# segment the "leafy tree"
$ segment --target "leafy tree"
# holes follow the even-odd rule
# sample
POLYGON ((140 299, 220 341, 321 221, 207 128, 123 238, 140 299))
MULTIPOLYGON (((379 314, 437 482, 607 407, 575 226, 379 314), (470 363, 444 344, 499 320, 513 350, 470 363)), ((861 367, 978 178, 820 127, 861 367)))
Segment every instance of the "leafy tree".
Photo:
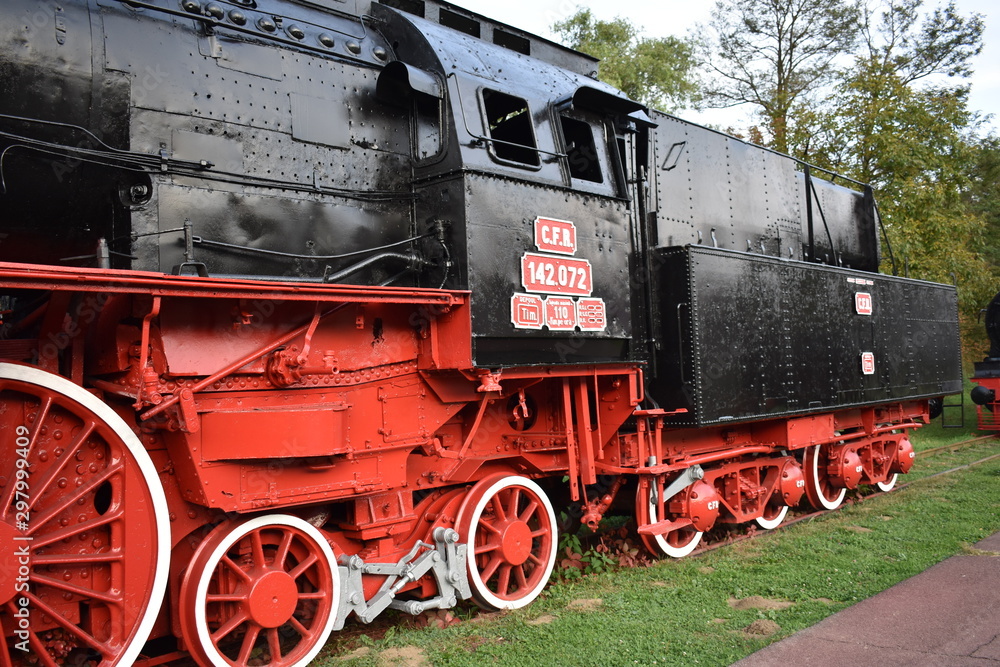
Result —
POLYGON ((983 25, 980 16, 961 17, 951 2, 921 18, 921 0, 885 0, 876 12, 866 9, 861 48, 814 121, 820 130, 813 135, 808 159, 873 185, 878 193, 890 240, 899 255, 905 256, 912 276, 947 282, 954 276, 960 280, 965 311, 969 313, 992 287, 992 269, 982 259, 987 246, 983 214, 970 205, 969 191, 974 185, 975 165, 984 155, 979 149, 976 134, 980 120, 968 107, 968 84, 963 81, 949 85, 927 83, 933 75, 962 77, 970 72, 969 60, 981 50, 983 25))
MULTIPOLYGON (((995 270, 1000 266, 1000 137, 990 135, 980 141, 976 147, 975 158, 972 167, 971 184, 966 193, 967 203, 971 210, 982 217, 985 227, 985 248, 983 253, 986 260, 995 270)), ((995 284, 993 288, 997 289, 1000 285, 995 284)))
POLYGON ((706 48, 702 56, 711 79, 703 96, 708 106, 725 107, 748 103, 757 107, 770 137, 770 145, 783 153, 795 146, 788 140, 795 133, 792 127, 793 118, 803 113, 813 95, 835 75, 834 61, 852 48, 857 38, 860 12, 857 2, 841 0, 717 0, 707 32, 701 39, 706 48))
POLYGON ((572 17, 554 24, 552 28, 566 45, 600 59, 599 78, 621 90, 632 98, 665 111, 675 110, 693 99, 697 89, 693 74, 695 62, 692 41, 675 37, 655 38, 642 37, 638 28, 628 20, 620 18, 609 21, 597 20, 589 9, 580 8, 572 17))

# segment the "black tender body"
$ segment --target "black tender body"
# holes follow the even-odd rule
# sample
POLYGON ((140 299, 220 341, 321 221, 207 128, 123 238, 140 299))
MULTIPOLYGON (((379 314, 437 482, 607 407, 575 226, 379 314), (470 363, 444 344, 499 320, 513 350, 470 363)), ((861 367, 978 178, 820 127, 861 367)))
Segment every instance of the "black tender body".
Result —
POLYGON ((837 185, 788 157, 646 108, 597 80, 594 59, 446 3, 420 0, 183 0, 5 0, 0 28, 0 177, 0 260, 293 280, 454 288, 471 290, 475 363, 482 367, 634 361, 647 362, 648 393, 666 407, 687 409, 678 423, 707 424, 946 394, 960 390, 956 298, 952 288, 878 275, 880 254, 874 197, 866 187, 837 185), (516 296, 533 305, 554 296, 581 309, 581 298, 598 310, 593 326, 527 326, 514 315, 516 296), (567 266, 570 273, 590 264, 581 294, 528 289, 526 272, 567 266), (574 223, 573 252, 540 252, 535 236, 539 218, 574 223), (911 355, 908 340, 925 336, 943 341, 931 358, 911 355), (871 314, 854 308, 858 292, 874 300, 871 314), (860 373, 864 354, 874 354, 874 372, 860 373))

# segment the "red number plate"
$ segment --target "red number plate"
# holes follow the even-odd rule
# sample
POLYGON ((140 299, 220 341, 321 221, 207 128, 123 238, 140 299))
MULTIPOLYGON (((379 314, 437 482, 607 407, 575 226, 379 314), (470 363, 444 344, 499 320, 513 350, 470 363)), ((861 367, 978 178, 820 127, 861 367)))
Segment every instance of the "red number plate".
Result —
POLYGON ((861 356, 862 373, 865 375, 874 375, 876 370, 875 363, 875 357, 874 353, 868 352, 864 352, 861 356))
POLYGON ((592 270, 589 261, 582 259, 549 256, 526 252, 521 261, 522 267, 522 284, 526 291, 534 293, 569 295, 574 296, 589 296, 592 292, 592 270))
POLYGON ((574 222, 538 217, 535 222, 535 243, 538 250, 546 252, 573 255, 577 249, 576 228, 574 222))
POLYGON ((857 314, 869 316, 873 314, 873 299, 870 293, 862 292, 857 292, 855 295, 855 306, 857 314))
POLYGON ((567 330, 571 331, 575 329, 577 325, 577 319, 576 304, 573 299, 564 297, 548 297, 545 301, 546 324, 550 330, 567 330))
POLYGON ((534 295, 514 294, 511 300, 511 315, 512 323, 515 328, 524 329, 542 329, 544 323, 543 298, 534 295))
POLYGON ((578 325, 582 331, 604 331, 607 326, 607 318, 605 304, 602 298, 580 298, 577 304, 578 318, 578 325))

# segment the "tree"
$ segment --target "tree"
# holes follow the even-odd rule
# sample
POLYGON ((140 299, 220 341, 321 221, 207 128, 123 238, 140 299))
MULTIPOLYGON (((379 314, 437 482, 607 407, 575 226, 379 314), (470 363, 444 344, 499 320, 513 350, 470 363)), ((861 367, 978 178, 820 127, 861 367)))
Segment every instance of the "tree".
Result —
MULTIPOLYGON (((974 163, 972 167, 971 184, 965 194, 968 206, 983 219, 985 227, 985 248, 983 252, 986 261, 995 268, 1000 267, 1000 137, 990 135, 981 140, 976 146, 974 163)), ((997 289, 998 285, 994 283, 993 288, 997 289)))
POLYGON ((607 22, 595 19, 590 10, 581 8, 572 17, 554 24, 552 28, 566 45, 600 59, 599 79, 618 88, 631 98, 665 111, 672 111, 694 99, 697 88, 694 78, 694 48, 691 41, 674 37, 656 38, 642 37, 635 25, 622 17, 607 22))
POLYGON ((993 269, 982 259, 987 246, 983 213, 969 204, 978 160, 985 159, 976 137, 980 120, 968 107, 969 85, 960 78, 970 73, 970 59, 981 50, 983 24, 979 15, 959 16, 952 2, 922 17, 922 0, 884 0, 875 11, 865 8, 861 47, 814 121, 817 127, 807 156, 810 161, 874 185, 890 240, 898 255, 906 257, 912 276, 946 282, 957 276, 963 288, 961 295, 965 311, 970 313, 993 287, 993 269), (959 77, 953 84, 940 81, 949 77, 959 77))
POLYGON ((795 146, 790 141, 792 119, 807 108, 810 97, 835 75, 834 60, 852 49, 857 37, 861 7, 854 1, 836 0, 717 0, 707 34, 700 39, 705 46, 702 58, 711 78, 703 97, 708 106, 725 107, 748 103, 757 107, 770 137, 769 144, 783 153, 795 146))

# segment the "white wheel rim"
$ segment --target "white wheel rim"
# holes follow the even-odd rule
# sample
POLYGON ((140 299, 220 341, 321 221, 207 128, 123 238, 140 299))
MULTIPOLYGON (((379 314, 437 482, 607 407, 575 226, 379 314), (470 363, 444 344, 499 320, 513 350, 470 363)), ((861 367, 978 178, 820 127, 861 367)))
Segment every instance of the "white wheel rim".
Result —
POLYGON ((135 461, 140 473, 145 481, 152 503, 157 537, 155 571, 147 607, 128 646, 113 664, 131 665, 137 658, 145 643, 159 614, 168 578, 171 542, 167 501, 154 464, 139 439, 119 415, 90 392, 64 378, 33 367, 4 363, 0 363, 0 378, 14 380, 56 391, 81 405, 103 421, 123 443, 135 461))
POLYGON ((756 524, 767 531, 775 528, 782 523, 787 514, 789 508, 786 504, 773 519, 767 519, 762 516, 755 519, 756 524))
POLYGON ((846 497, 847 489, 841 489, 834 499, 828 498, 824 493, 819 475, 819 467, 820 451, 821 445, 816 445, 813 451, 810 481, 817 498, 824 509, 831 510, 838 508, 846 497))
POLYGON ((884 481, 876 483, 878 489, 883 492, 887 492, 891 490, 895 487, 898 480, 899 474, 895 473, 884 481))
POLYGON ((333 550, 318 529, 298 517, 287 515, 267 515, 248 520, 229 533, 212 552, 199 575, 196 591, 195 622, 200 644, 215 667, 231 667, 231 662, 219 652, 213 640, 207 623, 206 606, 201 602, 207 599, 209 585, 216 567, 223 556, 233 544, 254 530, 266 526, 286 526, 300 530, 309 536, 319 547, 331 568, 333 590, 330 595, 335 604, 327 622, 320 632, 311 650, 300 660, 290 664, 296 667, 308 665, 323 647, 335 624, 338 610, 337 603, 340 599, 340 579, 333 550))
MULTIPOLYGON (((692 537, 688 543, 680 546, 671 545, 667 539, 666 535, 653 535, 657 545, 666 556, 674 558, 681 558, 687 556, 695 550, 702 540, 703 532, 697 531, 692 537)), ((657 490, 651 486, 649 494, 649 511, 651 523, 655 523, 660 520, 656 513, 657 507, 657 490)))
POLYGON ((498 610, 505 609, 517 609, 525 606, 534 601, 545 587, 553 570, 558 550, 558 539, 555 513, 550 501, 539 485, 530 479, 518 476, 513 476, 500 479, 488 487, 482 494, 473 508, 469 524, 469 533, 466 537, 469 579, 472 587, 481 600, 498 610), (543 509, 548 517, 552 532, 551 540, 552 548, 545 563, 541 583, 521 597, 513 600, 501 598, 494 594, 483 580, 475 561, 475 547, 476 529, 487 504, 497 492, 512 486, 519 486, 529 489, 541 500, 543 509))

